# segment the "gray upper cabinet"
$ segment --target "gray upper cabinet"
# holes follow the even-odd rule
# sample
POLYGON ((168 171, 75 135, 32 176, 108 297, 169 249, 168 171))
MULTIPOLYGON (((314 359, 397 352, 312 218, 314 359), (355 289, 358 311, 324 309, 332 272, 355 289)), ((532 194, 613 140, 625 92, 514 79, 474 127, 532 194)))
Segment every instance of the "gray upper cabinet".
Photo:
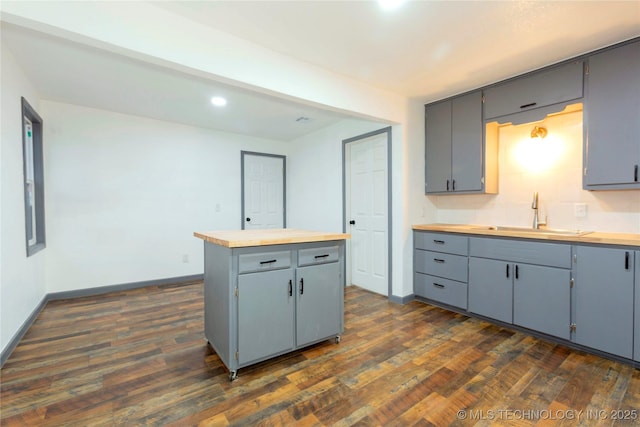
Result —
POLYGON ((601 247, 578 246, 576 250, 577 258, 576 268, 575 301, 576 318, 575 341, 580 344, 609 353, 631 359, 633 350, 634 268, 634 251, 601 247))
POLYGON ((634 340, 634 360, 639 361, 640 363, 640 251, 635 251, 635 307, 634 340))
MULTIPOLYGON (((484 90, 485 103, 484 108, 484 120, 502 118, 497 121, 504 123, 509 122, 518 123, 523 122, 510 115, 560 104, 559 110, 563 109, 565 104, 575 101, 583 97, 583 61, 576 61, 513 79, 484 90)), ((549 113, 548 109, 543 109, 540 119, 549 113)), ((526 121, 535 121, 527 116, 526 121)))
POLYGON ((589 57, 586 81, 586 100, 584 108, 584 117, 585 145, 584 154, 585 169, 583 177, 583 184, 585 189, 595 190, 640 188, 639 168, 640 164, 640 40, 589 57))
POLYGON ((485 185, 485 153, 483 141, 482 98, 481 90, 425 106, 425 190, 427 194, 456 192, 463 193, 496 192, 489 186, 485 185))

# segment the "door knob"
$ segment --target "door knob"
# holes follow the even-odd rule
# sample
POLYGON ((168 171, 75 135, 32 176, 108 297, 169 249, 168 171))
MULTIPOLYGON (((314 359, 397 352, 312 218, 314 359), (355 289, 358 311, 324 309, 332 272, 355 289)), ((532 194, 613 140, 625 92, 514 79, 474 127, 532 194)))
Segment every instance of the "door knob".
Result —
POLYGON ((355 223, 355 220, 350 220, 349 223, 351 225, 355 225, 356 221, 355 223))

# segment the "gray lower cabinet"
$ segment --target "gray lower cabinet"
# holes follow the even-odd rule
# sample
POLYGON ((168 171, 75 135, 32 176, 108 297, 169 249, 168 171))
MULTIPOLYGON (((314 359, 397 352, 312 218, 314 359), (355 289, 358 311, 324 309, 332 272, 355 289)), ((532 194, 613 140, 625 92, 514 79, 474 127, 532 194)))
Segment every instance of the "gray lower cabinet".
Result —
POLYGON ((635 307, 634 311, 635 315, 634 317, 635 321, 634 326, 634 349, 633 356, 634 360, 640 362, 640 251, 635 251, 635 307))
POLYGON ((498 260, 469 257, 469 281, 468 310, 473 313, 508 323, 513 323, 513 264, 508 262, 498 260))
POLYGON ((585 189, 596 190, 640 188, 640 143, 640 41, 601 52, 589 57, 584 112, 584 143, 585 169, 583 181, 585 189))
POLYGON ((467 310, 468 248, 468 237, 447 234, 414 231, 414 294, 421 297, 437 302, 467 310))
POLYGON ((512 323, 523 327, 566 339, 570 338, 571 247, 567 245, 508 239, 471 238, 470 243, 468 308, 470 312, 508 323, 512 323))
POLYGON ((514 268, 513 312, 514 316, 513 323, 526 328, 568 340, 570 339, 570 324, 571 270, 524 264, 516 264, 514 268))
POLYGON ((578 246, 576 251, 575 305, 576 309, 575 326, 575 341, 579 344, 609 353, 631 359, 633 354, 634 296, 634 251, 602 247, 578 246))
POLYGON ((232 248, 205 242, 205 287, 204 291, 205 331, 206 338, 230 372, 230 380, 234 379, 239 368, 327 339, 334 338, 338 341, 344 327, 344 295, 343 290, 344 240, 327 242, 232 248))

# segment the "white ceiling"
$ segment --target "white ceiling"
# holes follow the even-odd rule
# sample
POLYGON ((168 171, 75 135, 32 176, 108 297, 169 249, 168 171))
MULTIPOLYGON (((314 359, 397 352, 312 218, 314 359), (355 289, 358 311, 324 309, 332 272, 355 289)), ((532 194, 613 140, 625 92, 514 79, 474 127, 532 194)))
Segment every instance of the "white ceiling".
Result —
MULTIPOLYGON (((487 1, 410 1, 393 12, 382 12, 375 1, 169 1, 151 3, 156 6, 276 51, 387 90, 427 102, 469 90, 605 46, 640 35, 640 2, 487 1)), ((94 107, 198 126, 281 140, 290 140, 340 120, 346 116, 179 73, 111 53, 3 23, 2 39, 45 99, 94 107), (229 106, 217 110, 209 104, 209 96, 220 94, 229 97, 229 106), (302 123, 295 120, 302 116, 312 119, 302 123), (82 73, 68 73, 69 69, 82 70, 82 73)))

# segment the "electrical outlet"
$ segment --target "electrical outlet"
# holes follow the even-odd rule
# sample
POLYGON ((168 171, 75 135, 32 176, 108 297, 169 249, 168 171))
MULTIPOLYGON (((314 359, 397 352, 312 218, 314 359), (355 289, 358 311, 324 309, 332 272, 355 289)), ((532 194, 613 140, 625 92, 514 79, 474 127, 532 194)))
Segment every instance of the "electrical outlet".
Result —
POLYGON ((574 206, 574 216, 578 218, 583 218, 587 216, 587 204, 585 203, 575 203, 574 206))

